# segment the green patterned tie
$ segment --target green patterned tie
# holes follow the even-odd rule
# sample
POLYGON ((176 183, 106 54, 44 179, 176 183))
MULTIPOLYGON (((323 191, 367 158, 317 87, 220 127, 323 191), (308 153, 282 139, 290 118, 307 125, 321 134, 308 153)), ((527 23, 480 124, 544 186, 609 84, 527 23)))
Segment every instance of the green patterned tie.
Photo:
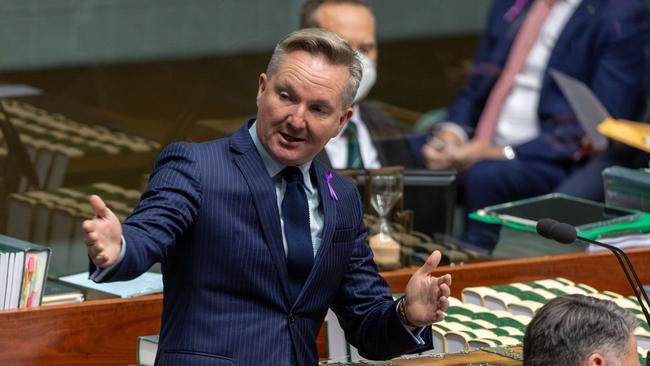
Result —
POLYGON ((361 157, 361 153, 358 139, 357 134, 357 128, 356 124, 349 120, 345 128, 344 133, 347 139, 347 146, 348 150, 347 161, 347 169, 363 169, 364 167, 363 162, 361 157))

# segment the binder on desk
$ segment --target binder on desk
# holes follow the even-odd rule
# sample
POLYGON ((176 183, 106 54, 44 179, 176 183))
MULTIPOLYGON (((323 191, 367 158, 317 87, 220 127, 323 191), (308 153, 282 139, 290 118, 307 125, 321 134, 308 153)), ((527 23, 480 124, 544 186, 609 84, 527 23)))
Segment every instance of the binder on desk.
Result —
POLYGON ((631 169, 619 166, 612 166, 603 170, 602 174, 605 191, 605 200, 606 204, 615 206, 628 208, 646 212, 650 212, 650 171, 645 169, 631 169))
POLYGON ((49 248, 6 236, 0 235, 0 309, 30 308, 41 305, 43 291, 49 266, 50 250, 49 248))

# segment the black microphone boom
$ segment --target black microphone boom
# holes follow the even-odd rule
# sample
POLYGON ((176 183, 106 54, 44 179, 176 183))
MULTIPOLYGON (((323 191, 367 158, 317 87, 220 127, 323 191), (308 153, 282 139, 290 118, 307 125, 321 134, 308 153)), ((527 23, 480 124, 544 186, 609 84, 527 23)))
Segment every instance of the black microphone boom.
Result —
MULTIPOLYGON (((613 253, 619 263, 636 298, 649 326, 650 324, 650 315, 647 309, 646 304, 650 305, 647 295, 629 258, 624 251, 617 247, 590 239, 584 237, 578 236, 575 227, 565 223, 561 223, 555 220, 546 218, 539 220, 536 226, 537 233, 546 238, 552 239, 564 244, 571 244, 577 239, 608 249, 613 253), (645 304, 642 299, 645 300, 645 304)), ((646 365, 648 365, 650 354, 650 349, 646 355, 646 365)))

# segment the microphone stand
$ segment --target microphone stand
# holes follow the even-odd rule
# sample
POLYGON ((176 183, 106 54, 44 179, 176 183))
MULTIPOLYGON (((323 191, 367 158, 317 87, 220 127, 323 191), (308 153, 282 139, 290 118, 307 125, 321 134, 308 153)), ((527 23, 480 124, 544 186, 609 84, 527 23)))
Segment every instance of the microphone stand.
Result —
MULTIPOLYGON (((612 245, 600 242, 576 235, 576 239, 579 239, 597 246, 603 247, 609 250, 613 253, 620 265, 631 287, 645 317, 647 324, 650 325, 650 315, 642 300, 645 300, 646 304, 650 305, 650 301, 632 264, 625 252, 621 249, 612 245)), ((650 366, 650 349, 646 354, 646 366, 650 366)), ((575 233, 575 228, 571 226, 571 228, 575 233)), ((569 226, 568 224, 559 224, 569 226)))

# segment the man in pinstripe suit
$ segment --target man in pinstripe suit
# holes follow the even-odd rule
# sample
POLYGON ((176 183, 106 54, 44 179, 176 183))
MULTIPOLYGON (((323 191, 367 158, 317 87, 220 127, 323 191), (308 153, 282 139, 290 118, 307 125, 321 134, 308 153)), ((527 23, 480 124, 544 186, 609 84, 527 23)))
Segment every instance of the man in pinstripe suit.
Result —
POLYGON ((329 139, 338 133, 351 114, 351 105, 361 76, 359 60, 353 50, 333 33, 308 28, 291 34, 277 45, 266 72, 259 77, 257 118, 249 121, 231 137, 199 144, 177 143, 166 147, 156 163, 148 186, 134 212, 121 224, 97 195, 89 200, 97 216, 84 222, 93 280, 114 281, 135 278, 156 262, 162 262, 164 285, 163 317, 156 364, 161 365, 313 365, 319 362, 315 340, 329 306, 335 311, 349 341, 367 358, 383 359, 431 348, 430 323, 441 320, 448 303, 450 276, 435 277, 430 274, 440 261, 440 252, 433 253, 425 265, 416 272, 407 285, 405 298, 395 302, 386 283, 379 275, 367 244, 359 194, 353 185, 313 159, 329 139), (289 264, 295 255, 294 224, 282 203, 289 195, 290 180, 282 177, 288 168, 300 172, 299 187, 306 197, 307 235, 309 270, 295 293, 295 271, 289 264))

